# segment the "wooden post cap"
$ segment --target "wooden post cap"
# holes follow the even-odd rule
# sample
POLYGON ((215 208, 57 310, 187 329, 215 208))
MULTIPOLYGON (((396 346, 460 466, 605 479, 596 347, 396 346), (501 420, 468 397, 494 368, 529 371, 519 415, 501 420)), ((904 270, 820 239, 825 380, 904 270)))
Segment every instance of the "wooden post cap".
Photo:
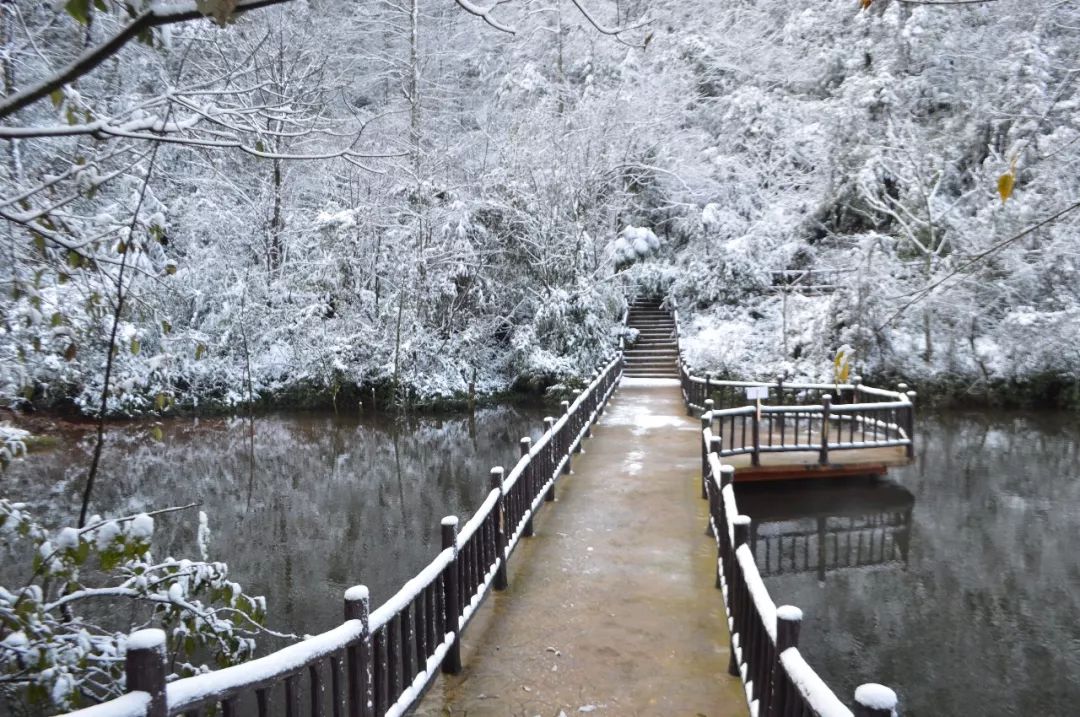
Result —
POLYGON ((776 641, 778 654, 789 648, 797 646, 800 628, 803 615, 801 609, 790 605, 784 605, 777 608, 776 613, 776 641))
POLYGON ((166 633, 160 629, 143 629, 134 632, 129 636, 126 645, 125 666, 126 688, 128 692, 142 691, 151 697, 145 713, 149 717, 163 717, 168 714, 166 691, 166 633))
POLYGON ((721 465, 720 472, 721 487, 732 484, 734 479, 735 469, 733 466, 725 464, 726 465, 721 465))
POLYGON ((751 522, 751 518, 747 515, 740 514, 733 519, 734 537, 734 543, 736 548, 746 544, 749 540, 749 533, 751 522))
POLYGON ((867 683, 859 686, 855 689, 855 717, 891 717, 896 714, 898 699, 896 693, 886 686, 874 683, 867 683))

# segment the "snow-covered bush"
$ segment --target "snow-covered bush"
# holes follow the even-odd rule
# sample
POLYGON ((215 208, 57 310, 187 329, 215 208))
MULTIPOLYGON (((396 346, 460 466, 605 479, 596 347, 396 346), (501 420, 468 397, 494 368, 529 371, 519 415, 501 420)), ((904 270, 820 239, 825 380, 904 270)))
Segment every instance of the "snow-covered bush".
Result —
POLYGON ((4 423, 0 423, 0 471, 14 459, 26 453, 26 446, 25 442, 30 436, 29 432, 4 423))
MULTIPOLYGON (((0 587, 0 698, 13 708, 52 713, 103 700, 123 692, 125 644, 130 630, 154 626, 166 629, 175 678, 210 670, 203 661, 209 657, 218 668, 251 658, 264 617, 265 599, 246 595, 239 584, 229 580, 226 563, 168 558, 156 561, 149 552, 155 521, 148 513, 107 520, 94 515, 85 528, 46 529, 22 504, 0 498, 0 552, 8 569, 17 564, 23 568, 16 584, 0 587)), ((200 546, 206 543, 205 516, 200 513, 200 546)))

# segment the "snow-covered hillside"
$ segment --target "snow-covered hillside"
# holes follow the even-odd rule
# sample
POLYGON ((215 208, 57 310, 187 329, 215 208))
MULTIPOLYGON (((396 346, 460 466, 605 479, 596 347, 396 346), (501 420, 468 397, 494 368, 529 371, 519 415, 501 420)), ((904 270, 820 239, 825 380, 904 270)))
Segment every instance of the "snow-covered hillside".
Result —
MULTIPOLYGON (((746 375, 821 375, 838 345, 852 345, 864 375, 949 385, 963 394, 1014 383, 1073 391, 1080 364, 1076 216, 1067 210, 1078 201, 1077 57, 1080 9, 1054 0, 1012 0, 956 5, 876 0, 592 3, 599 29, 569 3, 507 3, 494 11, 513 36, 443 0, 408 0, 350 5, 294 1, 240 15, 223 29, 206 19, 162 26, 129 44, 88 73, 3 118, 0 205, 4 228, 0 283, 0 402, 70 400, 89 413, 100 407, 110 344, 116 348, 109 379, 109 411, 137 413, 263 398, 332 397, 375 385, 417 399, 545 384, 587 374, 610 347, 629 284, 672 289, 691 321, 686 346, 697 367, 746 375), (809 269, 840 277, 839 291, 780 293, 773 272, 809 269), (610 25, 632 28, 615 37, 600 31, 610 25)), ((48 78, 88 47, 100 46, 128 21, 127 2, 43 4, 21 0, 4 5, 0 62, 8 99, 48 78)))

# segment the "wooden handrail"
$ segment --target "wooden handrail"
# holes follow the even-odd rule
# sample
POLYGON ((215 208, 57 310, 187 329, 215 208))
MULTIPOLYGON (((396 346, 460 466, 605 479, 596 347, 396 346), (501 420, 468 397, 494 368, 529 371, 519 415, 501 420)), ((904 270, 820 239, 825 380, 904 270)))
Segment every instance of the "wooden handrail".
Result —
MULTIPOLYGON (((860 717, 864 715, 895 714, 896 694, 881 685, 862 685, 855 692, 855 713, 844 704, 798 653, 797 642, 802 612, 791 606, 776 607, 763 582, 748 542, 751 519, 739 513, 733 486, 734 468, 722 464, 718 450, 710 449, 705 456, 703 482, 709 504, 709 524, 717 546, 716 587, 722 590, 732 640, 729 673, 740 677, 746 687, 748 705, 752 714, 767 717, 794 715, 817 717, 860 717), (881 704, 889 704, 888 711, 881 712, 881 704)), ((711 415, 702 431, 702 445, 717 448, 720 443, 713 434, 711 415)))
POLYGON ((506 587, 506 564, 520 538, 531 534, 532 519, 546 498, 553 495, 558 478, 569 472, 571 457, 601 415, 623 372, 622 351, 598 368, 588 387, 562 406, 563 415, 547 422, 547 431, 535 442, 522 438, 520 459, 504 478, 502 468, 491 469, 491 490, 474 515, 459 528, 458 518, 450 516, 442 520, 443 550, 378 609, 370 612, 366 587, 356 586, 345 593, 345 620, 340 626, 249 662, 165 684, 165 642, 146 646, 147 638, 134 639, 126 657, 130 693, 99 705, 70 713, 66 717, 164 717, 199 713, 219 706, 224 717, 267 712, 271 703, 284 699, 287 716, 328 714, 367 717, 404 714, 418 700, 440 668, 447 673, 460 671, 460 636, 489 592, 506 587), (253 696, 256 710, 243 706, 253 696), (309 701, 301 706, 302 691, 309 701))

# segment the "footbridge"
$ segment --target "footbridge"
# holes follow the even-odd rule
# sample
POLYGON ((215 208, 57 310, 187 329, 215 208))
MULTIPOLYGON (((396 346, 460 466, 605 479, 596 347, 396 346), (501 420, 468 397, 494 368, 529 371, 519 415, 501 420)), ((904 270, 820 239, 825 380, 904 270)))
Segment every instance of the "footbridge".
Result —
MULTIPOLYGON (((341 625, 251 662, 184 679, 167 680, 166 635, 158 629, 133 632, 125 647, 126 695, 75 713, 79 717, 152 717, 221 715, 375 717, 403 715, 685 715, 779 717, 885 717, 897 713, 897 695, 884 685, 864 684, 851 695, 837 695, 798 651, 802 612, 768 592, 761 575, 778 568, 761 554, 769 548, 738 504, 733 483, 769 477, 874 473, 911 458, 914 450, 912 393, 861 386, 727 381, 697 373, 680 358, 677 310, 656 301, 634 302, 627 317, 629 341, 596 369, 590 383, 549 420, 539 440, 521 439, 518 463, 486 472, 491 491, 472 517, 442 519, 443 550, 391 598, 374 609, 362 584, 345 592, 341 625)), ((824 553, 820 562, 806 561, 798 570, 833 569, 824 553)), ((898 558, 892 547, 867 559, 885 562, 898 558)), ((893 546, 906 534, 902 525, 890 534, 893 546)))

